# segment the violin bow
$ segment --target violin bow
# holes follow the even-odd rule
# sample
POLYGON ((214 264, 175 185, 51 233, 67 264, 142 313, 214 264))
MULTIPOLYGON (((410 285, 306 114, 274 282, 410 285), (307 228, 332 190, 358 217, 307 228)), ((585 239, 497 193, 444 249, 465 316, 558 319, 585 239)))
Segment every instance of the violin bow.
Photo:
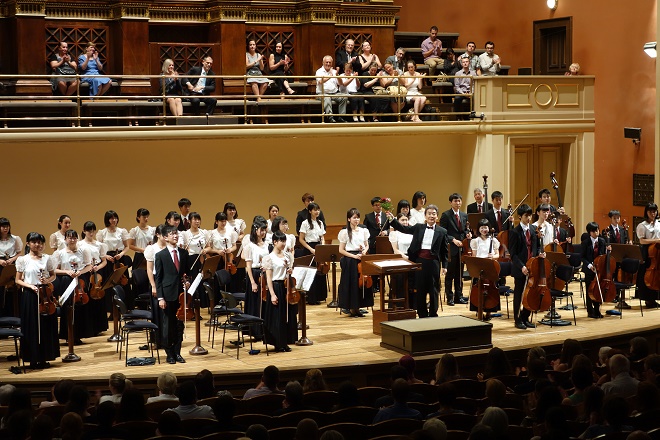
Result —
POLYGON ((504 227, 504 224, 513 218, 513 213, 515 213, 519 207, 520 207, 529 196, 529 193, 526 194, 526 195, 519 203, 516 207, 512 209, 511 214, 502 223, 504 227))

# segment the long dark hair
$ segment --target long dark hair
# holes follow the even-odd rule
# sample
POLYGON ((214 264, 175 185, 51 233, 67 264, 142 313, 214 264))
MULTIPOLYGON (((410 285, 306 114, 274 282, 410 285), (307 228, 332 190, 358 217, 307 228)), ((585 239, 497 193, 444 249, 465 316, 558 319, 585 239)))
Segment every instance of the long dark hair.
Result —
POLYGON ((238 212, 234 203, 230 202, 226 202, 224 206, 223 211, 226 215, 228 209, 233 209, 235 212, 234 220, 238 218, 238 212))
POLYGON ((111 226, 110 225, 110 219, 115 218, 117 218, 117 225, 119 222, 119 217, 117 213, 113 210, 108 210, 104 215, 104 225, 107 227, 111 226))
POLYGON ((417 209, 417 205, 418 199, 424 198, 425 200, 426 198, 426 194, 422 191, 419 191, 415 192, 412 198, 412 208, 417 209))
POLYGON ((9 219, 5 217, 0 217, 0 226, 9 226, 8 235, 9 238, 11 235, 11 225, 9 219))
POLYGON ((645 206, 644 213, 644 217, 647 222, 649 220, 648 213, 650 211, 658 211, 658 205, 652 202, 650 202, 645 206))
POLYGON ((407 200, 403 199, 398 202, 397 207, 396 213, 397 215, 400 214, 402 209, 404 208, 408 208, 409 211, 408 212, 407 217, 410 218, 410 212, 411 206, 409 202, 407 200))
MULTIPOLYGON (((307 220, 310 226, 310 229, 314 229, 314 225, 312 221, 312 213, 311 215, 312 210, 319 209, 320 211, 320 207, 317 203, 313 202, 310 202, 307 207, 307 220)), ((322 223, 317 216, 316 222, 317 222, 319 227, 322 228, 322 223)))
POLYGON ((350 242, 352 239, 352 229, 350 224, 350 220, 352 216, 357 215, 359 219, 360 217, 360 213, 358 209, 356 208, 352 208, 347 211, 347 223, 346 227, 348 235, 348 241, 350 242))
POLYGON ((259 240, 257 233, 260 229, 265 228, 263 229, 267 228, 267 224, 264 222, 254 222, 252 226, 250 234, 250 241, 256 244, 258 244, 258 238, 259 240))

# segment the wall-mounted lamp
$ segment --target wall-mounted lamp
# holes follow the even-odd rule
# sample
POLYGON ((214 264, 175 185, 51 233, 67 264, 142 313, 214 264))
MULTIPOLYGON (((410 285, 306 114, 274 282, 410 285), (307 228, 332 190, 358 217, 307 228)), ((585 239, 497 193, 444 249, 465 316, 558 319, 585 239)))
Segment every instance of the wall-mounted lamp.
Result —
POLYGON ((628 139, 632 139, 633 144, 637 146, 638 145, 640 144, 641 138, 641 133, 642 129, 638 128, 624 127, 624 138, 628 139))
POLYGON ((648 56, 652 58, 656 58, 657 56, 657 52, 656 48, 657 46, 657 42, 649 42, 644 45, 644 50, 647 54, 648 56))
POLYGON ((558 5, 558 0, 547 0, 547 7, 553 11, 557 9, 558 5))

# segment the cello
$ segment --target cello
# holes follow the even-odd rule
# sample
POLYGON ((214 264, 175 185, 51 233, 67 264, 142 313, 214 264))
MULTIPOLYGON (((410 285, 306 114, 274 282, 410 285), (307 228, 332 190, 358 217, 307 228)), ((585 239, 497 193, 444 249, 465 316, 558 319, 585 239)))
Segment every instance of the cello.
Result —
POLYGON ((511 258, 510 253, 508 248, 509 240, 510 226, 512 226, 512 221, 508 219, 513 217, 513 212, 512 205, 509 203, 507 207, 507 211, 509 212, 509 216, 506 221, 507 223, 506 229, 503 224, 503 230, 497 234, 497 238, 500 244, 498 251, 499 251, 499 256, 497 260, 500 262, 511 262, 511 258))
MULTIPOLYGON (((660 290, 660 243, 653 243, 648 246, 648 258, 650 262, 649 266, 646 270, 644 276, 644 282, 649 289, 654 290, 660 290)), ((654 220, 654 228, 656 220, 654 220)))
MULTIPOLYGON (((611 252, 607 249, 605 255, 600 255, 594 259, 593 266, 595 270, 595 278, 588 287, 588 293, 591 300, 597 303, 612 302, 616 296, 617 292, 612 279, 612 275, 616 269, 616 263, 615 259, 611 257, 611 252)), ((609 228, 602 231, 606 238, 606 246, 610 247, 610 234, 609 228)))
MULTIPOLYGON (((478 319, 483 321, 483 309, 495 309, 500 301, 499 291, 496 284, 496 280, 491 280, 480 276, 477 283, 473 283, 470 293, 470 302, 477 310, 478 319)), ((490 244, 489 255, 493 253, 493 238, 492 233, 494 230, 489 234, 490 244)), ((500 266, 498 260, 493 260, 498 272, 500 272, 500 266)))
MULTIPOLYGON (((547 274, 551 273, 552 267, 550 262, 545 258, 539 256, 531 258, 527 263, 526 266, 529 273, 526 286, 523 295, 523 307, 532 312, 542 312, 550 309, 552 304, 552 298, 550 289, 547 282, 547 274)), ((542 248, 542 242, 543 234, 541 230, 537 229, 538 250, 542 248)))

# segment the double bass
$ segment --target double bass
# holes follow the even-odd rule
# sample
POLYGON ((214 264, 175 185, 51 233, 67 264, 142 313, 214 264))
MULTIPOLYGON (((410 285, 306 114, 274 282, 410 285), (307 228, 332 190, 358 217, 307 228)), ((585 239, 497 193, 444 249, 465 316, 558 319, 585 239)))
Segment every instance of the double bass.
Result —
MULTIPOLYGON (((592 301, 597 303, 612 302, 617 295, 617 291, 613 281, 612 276, 615 272, 616 268, 616 263, 615 259, 611 257, 611 252, 607 249, 605 255, 600 255, 594 259, 593 266, 596 274, 595 278, 588 287, 588 294, 592 301)), ((609 248, 610 242, 609 228, 602 231, 606 238, 606 244, 609 248)))
MULTIPOLYGON (((526 265, 529 274, 523 296, 523 307, 532 312, 542 312, 550 309, 552 304, 552 298, 550 288, 547 281, 547 275, 551 273, 552 269, 551 263, 545 258, 539 257, 530 258, 526 265)), ((543 234, 541 229, 537 229, 538 249, 542 249, 542 242, 543 234)))
MULTIPOLYGON (((622 270, 618 270, 617 281, 625 284, 634 284, 634 274, 628 273, 622 270)), ((629 226, 626 219, 622 219, 621 227, 626 231, 626 236, 629 237, 629 226)), ((629 243, 624 243, 627 244, 629 243)))

